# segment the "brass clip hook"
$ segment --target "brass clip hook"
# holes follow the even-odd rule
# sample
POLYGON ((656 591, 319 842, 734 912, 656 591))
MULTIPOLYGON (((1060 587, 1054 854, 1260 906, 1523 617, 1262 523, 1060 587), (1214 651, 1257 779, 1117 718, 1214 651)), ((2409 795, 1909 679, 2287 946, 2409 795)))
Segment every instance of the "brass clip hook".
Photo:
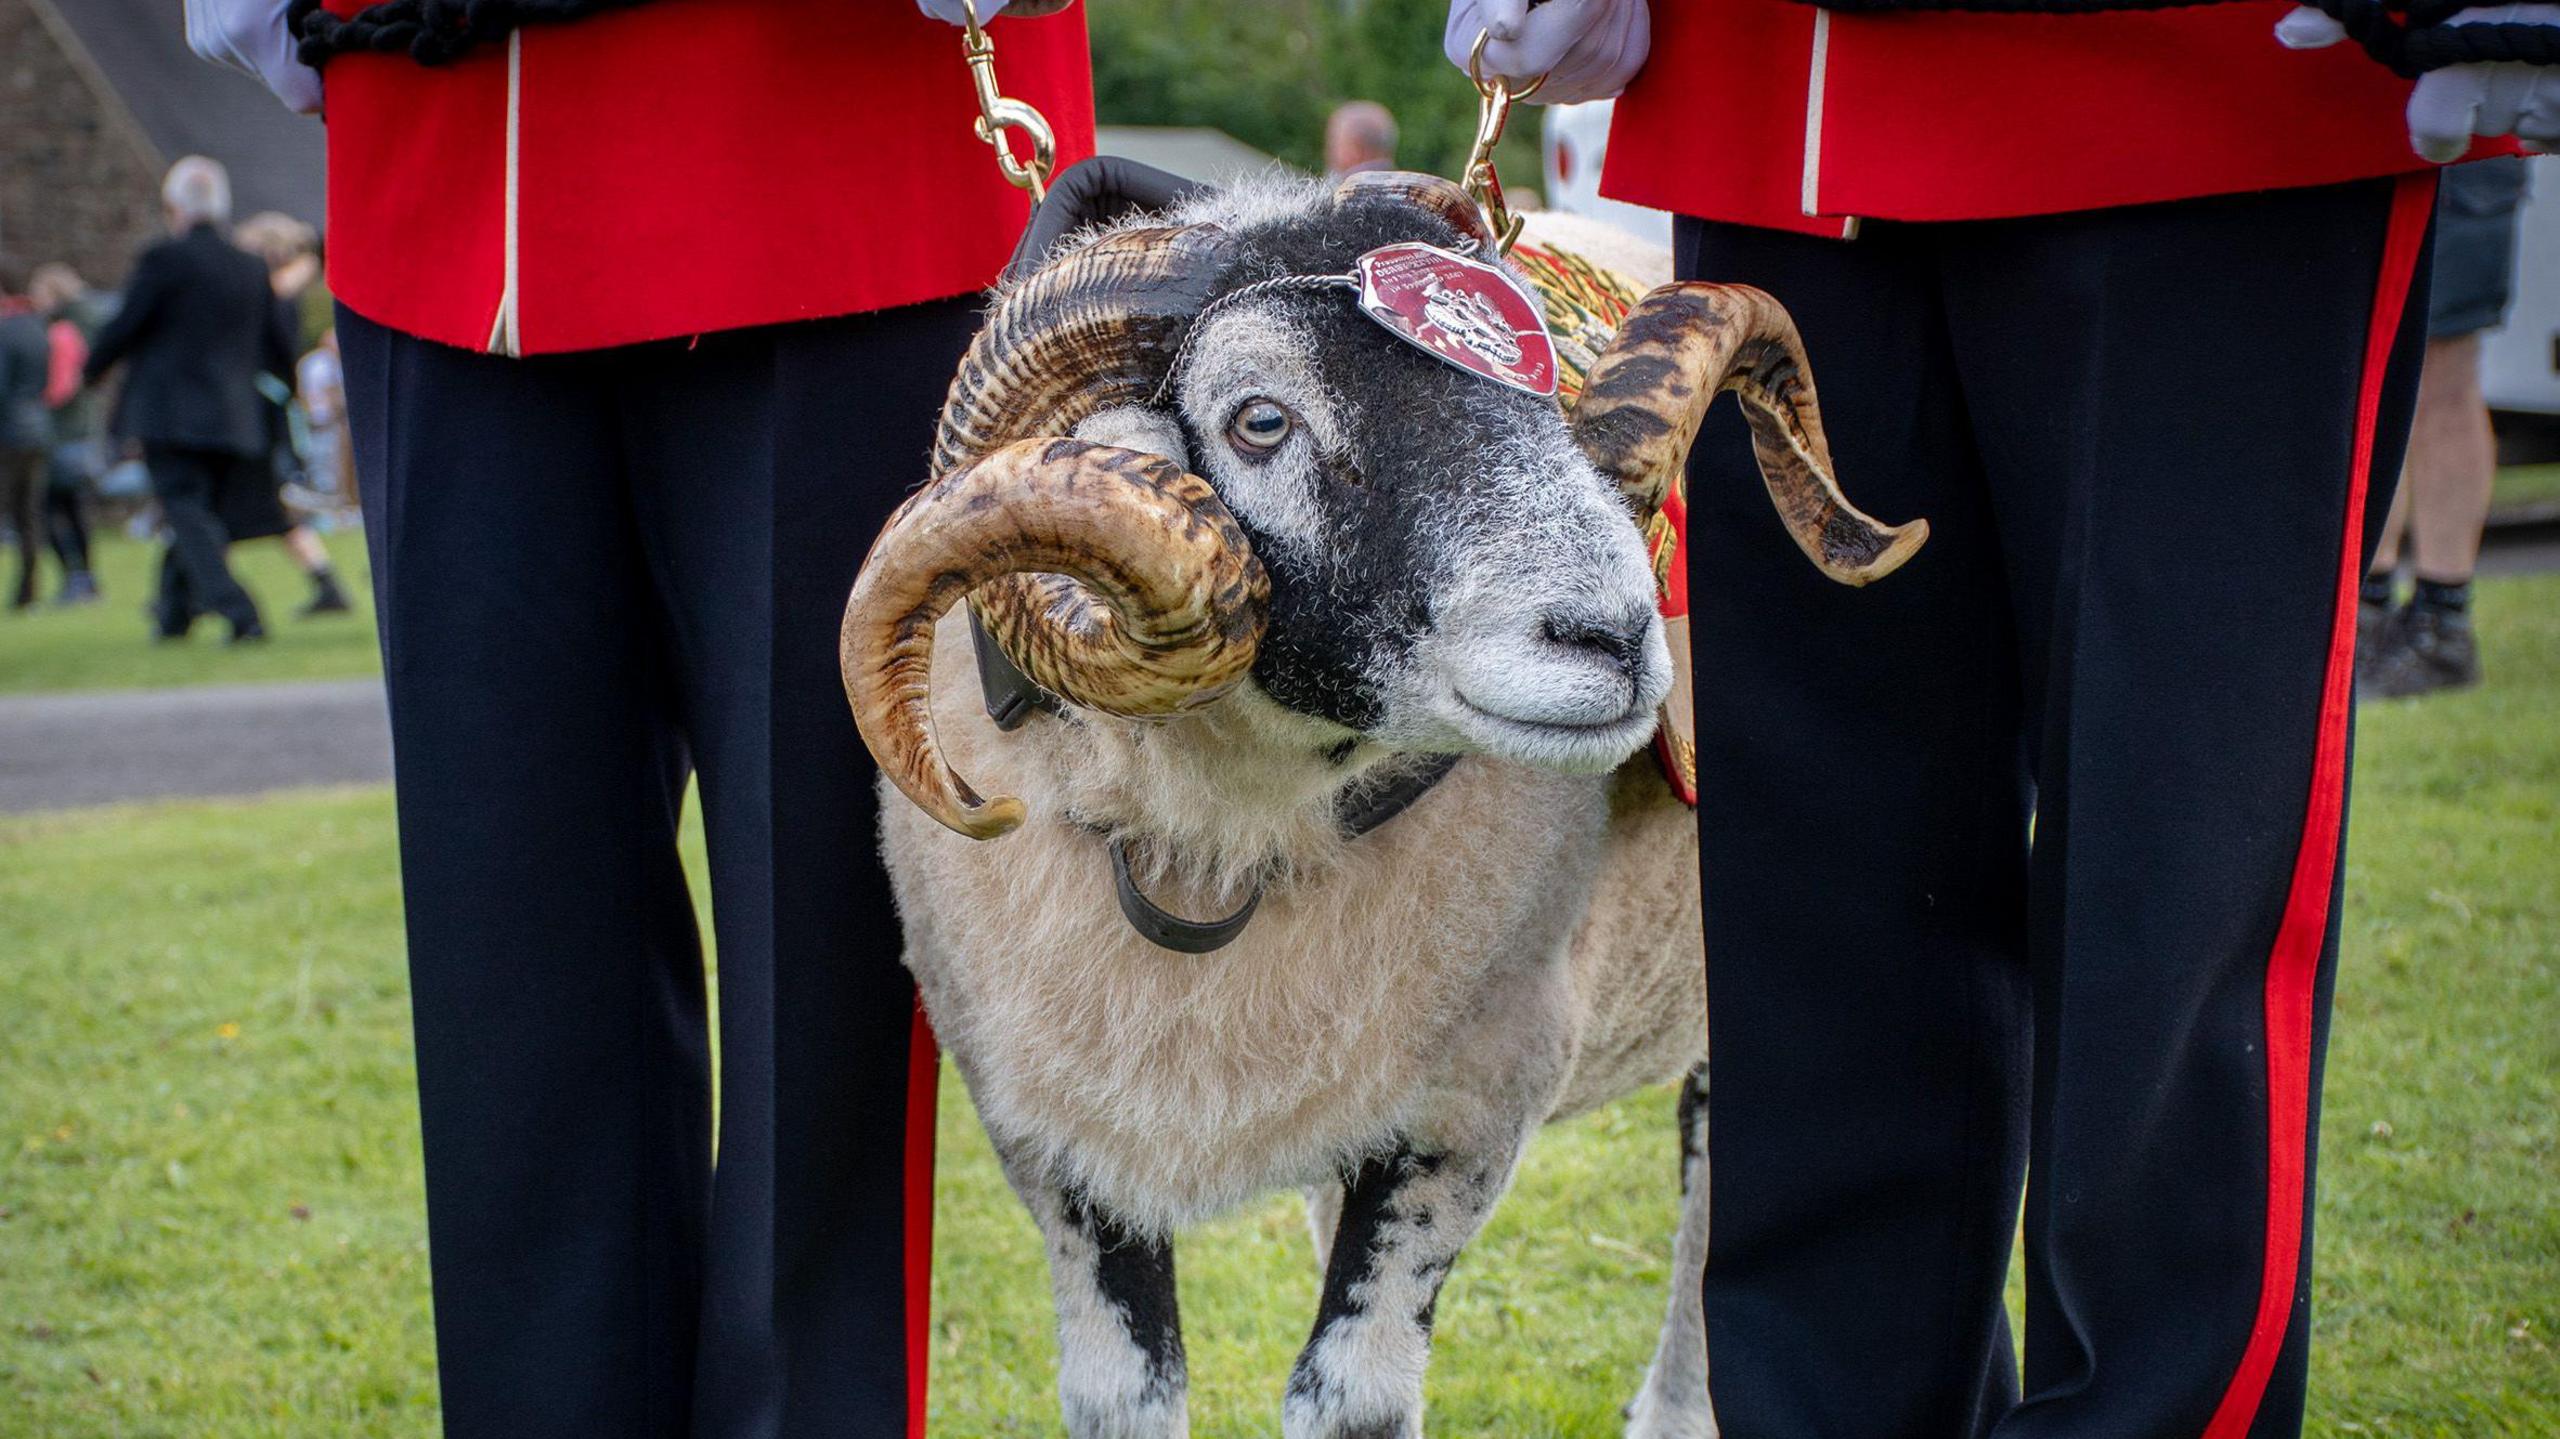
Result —
POLYGON ((1002 95, 995 76, 993 43, 979 21, 974 0, 962 0, 964 19, 964 56, 971 72, 980 112, 973 128, 978 137, 993 148, 1001 171, 1008 182, 1028 193, 1035 206, 1044 200, 1047 184, 1056 166, 1055 134, 1043 115, 1031 104, 1002 95), (1025 132, 1033 154, 1027 163, 1012 153, 1002 133, 1009 128, 1025 132))
POLYGON ((1548 79, 1542 73, 1525 88, 1515 90, 1507 77, 1485 78, 1481 62, 1491 32, 1480 30, 1469 55, 1468 70, 1480 98, 1479 123, 1462 179, 1463 188, 1478 202, 1497 241, 1498 253, 1507 255, 1520 235, 1524 221, 1510 212, 1493 160, 1494 150, 1503 137, 1512 105, 1536 93, 1548 79))

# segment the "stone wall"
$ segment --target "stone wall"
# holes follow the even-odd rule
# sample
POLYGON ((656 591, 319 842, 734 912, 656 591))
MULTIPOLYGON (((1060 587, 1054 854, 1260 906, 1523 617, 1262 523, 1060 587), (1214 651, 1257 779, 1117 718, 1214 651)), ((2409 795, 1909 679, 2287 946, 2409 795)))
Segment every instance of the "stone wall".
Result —
POLYGON ((69 32, 40 8, 51 0, 0 0, 0 249, 30 264, 66 259, 95 286, 119 285, 139 248, 157 233, 157 189, 163 164, 116 102, 107 97, 98 75, 64 47, 69 32))

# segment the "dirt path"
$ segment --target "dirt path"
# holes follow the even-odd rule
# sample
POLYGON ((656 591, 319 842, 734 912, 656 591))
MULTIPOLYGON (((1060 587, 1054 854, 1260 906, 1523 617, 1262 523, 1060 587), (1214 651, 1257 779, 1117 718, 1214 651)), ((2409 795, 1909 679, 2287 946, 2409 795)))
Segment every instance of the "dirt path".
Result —
POLYGON ((304 786, 389 781, 391 771, 388 727, 380 681, 365 679, 0 698, 0 812, 18 812, 160 798, 243 795, 304 786))

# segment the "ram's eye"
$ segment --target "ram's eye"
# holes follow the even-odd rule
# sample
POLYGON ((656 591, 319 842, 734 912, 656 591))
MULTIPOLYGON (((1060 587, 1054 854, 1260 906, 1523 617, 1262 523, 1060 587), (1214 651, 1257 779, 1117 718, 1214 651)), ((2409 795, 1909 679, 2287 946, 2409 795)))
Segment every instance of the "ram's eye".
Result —
POLYGON ((1285 407, 1270 399, 1255 399, 1247 402, 1237 410, 1228 427, 1228 438, 1235 447, 1249 456, 1265 456, 1277 449, 1288 437, 1294 426, 1294 418, 1285 407))

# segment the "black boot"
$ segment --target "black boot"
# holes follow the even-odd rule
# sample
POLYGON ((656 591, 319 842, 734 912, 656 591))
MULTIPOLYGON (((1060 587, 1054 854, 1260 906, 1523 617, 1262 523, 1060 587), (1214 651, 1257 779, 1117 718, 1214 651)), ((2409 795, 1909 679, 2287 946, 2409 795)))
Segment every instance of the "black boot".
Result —
POLYGON ((325 567, 311 573, 314 590, 313 597, 297 613, 298 618, 311 618, 316 616, 350 613, 353 607, 338 582, 333 570, 325 567))
POLYGON ((2389 639, 2373 668, 2359 676, 2359 697, 2395 699, 2478 685, 2482 674, 2476 640, 2468 613, 2414 603, 2394 614, 2389 639))
POLYGON ((2368 574, 2360 585, 2355 646, 2355 669, 2360 690, 2388 651, 2393 632, 2394 602, 2394 577, 2390 571, 2368 574))

